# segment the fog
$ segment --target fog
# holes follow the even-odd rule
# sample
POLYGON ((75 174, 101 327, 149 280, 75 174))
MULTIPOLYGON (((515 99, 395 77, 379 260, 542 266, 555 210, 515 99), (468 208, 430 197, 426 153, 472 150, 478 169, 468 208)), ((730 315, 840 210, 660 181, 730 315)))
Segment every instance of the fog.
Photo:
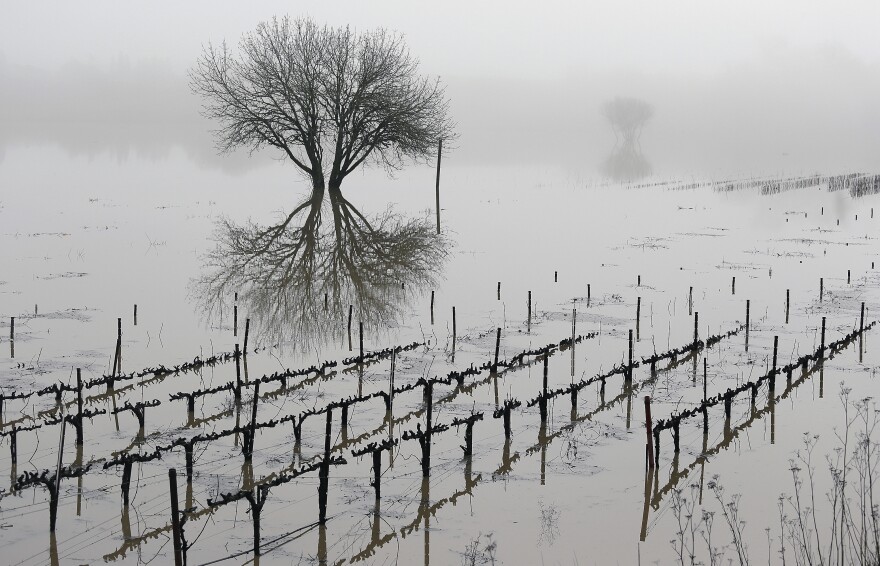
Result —
POLYGON ((657 177, 723 174, 837 172, 869 168, 880 147, 880 47, 870 40, 873 4, 794 10, 794 5, 737 5, 736 9, 690 3, 673 11, 647 3, 616 3, 614 7, 593 8, 557 3, 540 12, 523 4, 418 6, 385 2, 367 9, 356 4, 297 7, 273 4, 223 6, 188 3, 185 7, 101 4, 85 9, 62 4, 6 7, 0 30, 0 156, 17 144, 53 144, 74 155, 108 154, 160 159, 177 147, 200 164, 233 172, 259 165, 270 156, 217 156, 209 132, 212 125, 199 116, 199 100, 188 91, 186 71, 207 41, 236 43, 241 34, 274 14, 309 15, 320 22, 366 28, 381 26, 403 32, 424 73, 443 77, 460 137, 445 162, 450 165, 549 164, 592 178, 615 147, 614 132, 599 111, 603 102, 618 95, 641 98, 655 108, 639 142, 657 177))

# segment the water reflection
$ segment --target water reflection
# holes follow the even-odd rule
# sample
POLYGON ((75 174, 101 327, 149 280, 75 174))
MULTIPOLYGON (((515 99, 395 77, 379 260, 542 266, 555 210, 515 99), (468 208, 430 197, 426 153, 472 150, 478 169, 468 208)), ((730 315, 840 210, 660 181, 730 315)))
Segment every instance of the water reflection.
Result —
POLYGON ((617 97, 603 104, 602 112, 611 125, 615 135, 615 145, 609 157, 602 163, 600 170, 602 174, 616 181, 623 182, 631 182, 645 177, 651 174, 651 165, 642 153, 641 146, 639 141, 644 124, 653 116, 653 108, 647 103, 639 99, 623 97, 617 97))
POLYGON ((196 294, 208 317, 222 316, 230 298, 237 294, 239 308, 251 321, 257 338, 272 344, 290 340, 301 350, 343 336, 351 317, 373 333, 399 323, 414 298, 436 283, 448 252, 449 242, 439 234, 428 219, 408 218, 391 211, 369 218, 362 213, 337 190, 316 191, 277 225, 265 226, 249 223, 238 225, 227 219, 220 220, 215 237, 218 245, 208 256, 205 273, 195 282, 196 294))

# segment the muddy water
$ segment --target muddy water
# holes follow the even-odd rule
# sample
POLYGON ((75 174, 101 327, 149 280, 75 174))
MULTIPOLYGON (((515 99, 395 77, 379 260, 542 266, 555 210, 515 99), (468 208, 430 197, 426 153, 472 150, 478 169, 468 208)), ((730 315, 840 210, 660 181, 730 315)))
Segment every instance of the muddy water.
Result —
MULTIPOLYGON (((502 328, 500 359, 571 336, 574 309, 577 334, 598 334, 548 358, 548 385, 552 390, 606 371, 626 361, 629 330, 636 330, 635 359, 693 342, 695 313, 700 338, 734 329, 745 321, 746 300, 751 301, 749 345, 741 333, 675 363, 635 369, 631 388, 617 375, 582 390, 574 408, 566 395, 552 400, 546 424, 526 402, 541 392, 544 365, 540 357, 493 377, 487 370, 466 379, 463 390, 440 384, 434 389, 434 425, 482 411, 474 430, 472 458, 463 460, 464 426, 434 435, 430 478, 422 480, 419 442, 400 438, 425 420, 423 398, 418 389, 396 397, 390 428, 381 398, 354 405, 344 431, 334 410, 332 451, 348 463, 331 468, 327 526, 319 526, 316 471, 270 489, 260 516, 264 563, 483 564, 668 564, 677 560, 669 541, 678 529, 670 495, 674 488, 702 496, 706 510, 721 512, 706 484, 717 475, 728 495, 738 493, 752 560, 778 559, 777 496, 792 490, 789 460, 807 432, 821 436, 815 452, 819 493, 829 488, 823 457, 837 446, 833 431, 843 425, 840 387, 852 388, 851 399, 877 395, 876 330, 787 388, 781 379, 771 405, 762 386, 752 407, 748 393, 733 402, 729 431, 720 406, 710 410, 706 437, 700 417, 682 422, 679 455, 675 458, 669 431, 662 432, 657 473, 645 480, 644 396, 651 395, 654 420, 700 403, 705 357, 709 397, 765 374, 778 335, 780 366, 818 347, 822 315, 826 317, 828 343, 857 327, 862 301, 872 321, 880 311, 877 241, 880 199, 811 187, 763 197, 758 189, 726 191, 606 185, 556 170, 456 168, 452 160, 442 176, 443 232, 452 244, 438 283, 391 294, 397 323, 374 324, 368 308, 356 313, 350 350, 344 304, 319 312, 327 324, 310 336, 291 331, 286 338, 258 326, 255 312, 245 379, 358 354, 357 323, 366 318, 365 351, 418 341, 426 345, 401 354, 396 363, 396 386, 485 363, 494 356, 495 328, 502 328), (354 457, 351 451, 390 437, 399 444, 382 458, 381 503, 374 504, 371 457, 354 457), (492 413, 506 398, 523 401, 512 413, 511 439, 492 413)), ((235 175, 198 167, 176 152, 158 161, 129 156, 72 157, 47 148, 9 148, 0 173, 0 314, 1 384, 6 395, 74 381, 76 367, 87 381, 110 373, 121 318, 123 372, 178 364, 242 346, 248 302, 240 299, 237 329, 230 313, 235 297, 226 295, 223 313, 206 314, 195 286, 218 219, 269 225, 305 199, 305 185, 281 162, 235 175)), ((119 452, 148 453, 175 440, 231 428, 250 419, 252 388, 238 406, 228 391, 198 398, 192 421, 175 393, 215 387, 236 380, 236 363, 226 362, 191 372, 120 382, 111 396, 101 386, 86 390, 85 408, 108 411, 86 421, 81 456, 68 429, 63 463, 93 463, 83 478, 62 480, 56 534, 50 538, 48 492, 40 486, 9 494, 14 475, 55 468, 58 454, 59 425, 18 433, 18 466, 11 467, 8 436, 3 439, 0 482, 8 494, 0 501, 0 536, 9 564, 171 562, 167 469, 178 469, 181 505, 195 510, 185 527, 190 563, 253 561, 252 515, 246 500, 210 509, 207 500, 320 457, 324 448, 324 415, 307 418, 297 445, 290 423, 258 433, 251 464, 246 463, 235 435, 195 445, 192 483, 186 483, 184 450, 178 448, 133 469, 129 507, 121 505, 121 466, 102 469, 119 452), (162 404, 146 409, 145 439, 132 412, 111 415, 114 406, 156 400, 162 404)), ((260 422, 323 407, 340 398, 388 390, 390 359, 361 368, 341 365, 323 377, 261 385, 258 418, 260 422)), ((401 215, 433 221, 433 170, 410 169, 391 182, 372 171, 348 180, 345 195, 367 218, 382 214, 390 201, 401 215)), ((52 394, 4 403, 4 428, 41 424, 56 411, 52 394)), ((718 527, 719 546, 729 543, 729 533, 718 527)), ((290 303, 284 312, 316 306, 290 303)))

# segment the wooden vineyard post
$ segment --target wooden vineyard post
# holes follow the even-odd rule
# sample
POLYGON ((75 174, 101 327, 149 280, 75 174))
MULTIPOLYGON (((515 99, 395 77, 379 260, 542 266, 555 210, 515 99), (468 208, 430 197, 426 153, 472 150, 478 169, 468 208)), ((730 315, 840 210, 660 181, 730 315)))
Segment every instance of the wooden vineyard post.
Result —
POLYGON ((735 295, 735 289, 736 277, 734 276, 733 275, 732 280, 731 287, 732 295, 735 295))
POLYGON ((631 383, 633 376, 633 330, 629 328, 628 339, 629 344, 628 347, 628 363, 626 373, 626 381, 631 383))
POLYGON ((234 355, 236 363, 236 385, 234 391, 234 397, 237 401, 241 399, 241 388, 242 384, 241 380, 240 359, 240 352, 239 345, 237 342, 234 347, 234 355))
POLYGON ((545 423, 547 419, 547 403, 548 381, 548 373, 549 353, 545 353, 543 363, 543 375, 542 394, 539 401, 539 407, 541 423, 545 423))
POLYGON ((588 308, 590 306, 591 292, 591 284, 588 283, 587 286, 587 304, 588 308))
POLYGON ((651 409, 651 400, 650 396, 645 396, 644 398, 646 421, 646 435, 647 437, 646 452, 648 459, 648 468, 653 470, 655 466, 652 424, 651 409))
POLYGON ((576 334, 576 327, 577 313, 576 308, 573 307, 572 312, 572 330, 570 347, 571 349, 571 374, 572 382, 574 377, 575 371, 575 356, 576 334))
POLYGON ((431 294, 430 311, 431 325, 434 325, 434 309, 435 295, 435 291, 433 290, 432 289, 431 294))
POLYGON ((704 432, 708 431, 708 417, 706 405, 707 397, 707 371, 708 359, 704 357, 703 387, 703 410, 704 424, 703 426, 704 432))
POLYGON ((790 289, 786 289, 786 296, 785 317, 785 323, 787 324, 789 323, 790 301, 790 289))
POLYGON ((501 282, 499 282, 501 281, 497 282, 497 300, 500 300, 501 282))
POLYGON ((77 417, 78 425, 76 428, 77 433, 76 440, 76 445, 82 447, 84 442, 83 435, 83 404, 82 391, 83 387, 81 375, 81 369, 77 368, 76 375, 77 373, 77 417))
POLYGON ((176 470, 172 467, 168 472, 169 478, 169 486, 171 502, 171 517, 173 536, 173 544, 174 560, 175 566, 182 566, 182 553, 178 505, 177 483, 176 470))
POLYGON ((689 309, 689 315, 692 315, 693 311, 693 286, 690 286, 689 291, 688 301, 689 309))
POLYGON ((530 332, 531 326, 532 304, 532 292, 528 290, 527 311, 527 332, 531 333, 530 332))
POLYGON ((822 316, 821 331, 820 355, 824 357, 825 346, 826 324, 826 317, 822 316))
POLYGON ((636 320, 636 340, 640 340, 640 322, 641 300, 641 296, 637 297, 636 320))
POLYGON ((456 309, 453 305, 452 310, 452 351, 454 356, 456 348, 456 309))
POLYGON ((364 364, 364 358, 363 335, 363 322, 359 320, 359 363, 364 364))
POLYGON ((381 450, 375 450, 372 452, 373 468, 374 476, 373 485, 375 492, 375 497, 376 501, 379 501, 381 497, 380 489, 381 471, 381 450))
POLYGON ((243 347, 243 355, 247 355, 248 351, 249 331, 250 323, 250 319, 246 317, 245 328, 244 340, 243 347))
POLYGON ((318 489, 319 497, 319 524, 326 524, 326 516, 328 495, 331 442, 332 409, 328 407, 326 415, 325 446, 324 447, 324 458, 319 469, 319 485, 318 489))
POLYGON ((824 279, 820 277, 820 290, 819 299, 821 303, 823 301, 824 289, 824 279))
POLYGON ((696 349, 697 344, 699 340, 699 333, 698 329, 699 321, 699 313, 695 311, 694 316, 694 333, 693 344, 696 349))
POLYGON ((860 325, 860 333, 861 335, 864 331, 865 309, 865 302, 861 303, 860 325))
POLYGON ((499 326, 496 330, 496 340, 494 356, 494 361, 492 367, 492 373, 497 373, 500 344, 501 333, 501 329, 499 326))
POLYGON ((851 271, 849 268, 847 271, 847 284, 849 285, 851 282, 851 271))
POLYGON ((772 398, 775 388, 775 380, 777 369, 778 339, 778 335, 774 337, 772 361, 772 370, 770 375, 769 384, 769 394, 772 398))
POLYGON ((436 228, 437 234, 441 234, 440 211, 440 175, 442 152, 442 139, 438 139, 438 149, 436 173, 436 183, 435 187, 436 197, 436 228))
POLYGON ((137 326, 137 304, 134 304, 133 309, 133 326, 137 326))
POLYGON ((238 336, 237 332, 238 328, 238 308, 237 304, 235 305, 234 306, 234 311, 233 332, 233 336, 236 337, 238 336))
POLYGON ((352 321, 353 305, 350 304, 348 310, 347 329, 349 349, 350 353, 353 350, 352 346, 351 327, 352 321))
POLYGON ((748 352, 748 347, 750 328, 750 300, 747 299, 746 304, 745 332, 745 351, 748 352))

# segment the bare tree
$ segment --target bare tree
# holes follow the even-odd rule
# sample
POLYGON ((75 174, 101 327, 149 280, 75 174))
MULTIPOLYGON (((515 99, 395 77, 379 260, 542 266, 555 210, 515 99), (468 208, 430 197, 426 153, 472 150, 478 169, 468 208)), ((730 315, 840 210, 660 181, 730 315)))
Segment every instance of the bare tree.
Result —
POLYGON ((454 138, 454 126, 448 116, 448 102, 439 78, 431 79, 418 74, 418 61, 410 55, 402 36, 382 29, 360 34, 348 28, 321 27, 308 19, 283 18, 261 23, 241 39, 237 54, 231 53, 224 42, 219 48, 209 44, 189 74, 191 89, 204 98, 204 114, 222 125, 216 133, 221 152, 244 146, 252 152, 267 146, 281 150, 312 182, 313 190, 321 195, 326 187, 337 192, 346 176, 365 163, 378 164, 393 172, 408 160, 430 159, 435 154, 438 139, 454 138))

